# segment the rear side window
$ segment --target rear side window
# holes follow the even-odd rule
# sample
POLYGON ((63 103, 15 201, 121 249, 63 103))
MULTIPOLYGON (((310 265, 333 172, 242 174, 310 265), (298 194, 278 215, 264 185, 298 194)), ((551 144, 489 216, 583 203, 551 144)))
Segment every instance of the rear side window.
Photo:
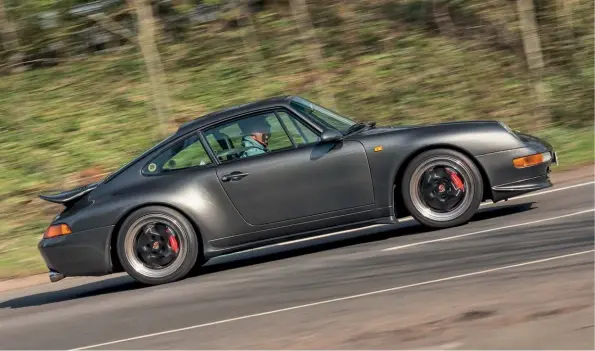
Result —
POLYGON ((204 166, 212 164, 212 161, 197 134, 192 134, 192 135, 175 143, 162 153, 144 168, 143 172, 149 174, 157 174, 185 168, 204 166))

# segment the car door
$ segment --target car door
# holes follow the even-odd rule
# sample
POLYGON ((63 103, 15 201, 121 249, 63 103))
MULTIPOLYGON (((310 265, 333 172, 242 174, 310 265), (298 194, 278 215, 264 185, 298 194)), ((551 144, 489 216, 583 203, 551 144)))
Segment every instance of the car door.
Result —
POLYGON ((276 110, 251 116, 215 127, 204 132, 208 142, 221 161, 215 170, 222 187, 246 222, 253 225, 263 225, 301 219, 306 222, 310 216, 325 214, 332 216, 336 211, 356 212, 367 206, 374 205, 374 199, 371 175, 365 151, 362 145, 356 141, 347 141, 336 144, 330 143, 320 144, 318 135, 288 111, 276 110), (240 144, 243 138, 249 137, 242 130, 241 124, 249 122, 251 118, 264 118, 269 125, 271 131, 267 153, 254 155, 242 153, 240 144), (231 152, 218 148, 223 144, 216 136, 225 138, 232 147, 231 152))

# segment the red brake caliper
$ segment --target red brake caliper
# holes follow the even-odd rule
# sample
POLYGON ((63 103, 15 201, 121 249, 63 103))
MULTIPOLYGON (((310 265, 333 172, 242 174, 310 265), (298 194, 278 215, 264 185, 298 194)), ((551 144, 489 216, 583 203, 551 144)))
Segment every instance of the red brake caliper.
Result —
POLYGON ((451 180, 457 189, 460 190, 464 191, 464 185, 461 179, 457 173, 449 169, 446 169, 450 176, 451 180))
POLYGON ((172 235, 170 235, 168 241, 169 241, 169 245, 175 253, 178 253, 179 249, 179 247, 177 239, 172 235))

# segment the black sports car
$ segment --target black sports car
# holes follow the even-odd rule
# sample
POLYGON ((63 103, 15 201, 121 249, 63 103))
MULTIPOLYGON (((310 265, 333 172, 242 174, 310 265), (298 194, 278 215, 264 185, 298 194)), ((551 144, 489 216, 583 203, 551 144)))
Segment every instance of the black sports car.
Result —
POLYGON ((38 246, 50 272, 50 279, 55 282, 67 276, 102 275, 124 271, 145 284, 161 284, 181 279, 214 256, 303 236, 380 224, 396 224, 398 219, 410 215, 423 225, 438 228, 451 227, 467 222, 474 214, 482 201, 490 199, 494 202, 551 186, 548 174, 552 163, 557 164, 556 154, 548 143, 535 137, 514 131, 498 121, 471 121, 418 126, 378 127, 373 123, 358 123, 300 97, 284 95, 216 112, 182 125, 178 131, 100 182, 42 198, 67 207, 51 222, 38 246))

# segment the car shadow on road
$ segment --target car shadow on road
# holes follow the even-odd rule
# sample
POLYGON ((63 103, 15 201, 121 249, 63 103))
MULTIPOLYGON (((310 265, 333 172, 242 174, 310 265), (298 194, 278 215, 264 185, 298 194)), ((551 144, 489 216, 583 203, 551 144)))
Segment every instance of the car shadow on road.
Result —
MULTIPOLYGON (((192 276, 200 276, 223 271, 300 256, 341 248, 386 240, 392 238, 432 232, 439 230, 422 227, 416 221, 412 220, 403 223, 396 228, 388 229, 374 229, 367 232, 347 235, 341 235, 320 239, 314 239, 309 241, 286 245, 281 248, 277 246, 250 251, 246 251, 219 257, 213 259, 192 276)), ((476 222, 493 218, 503 217, 509 215, 536 209, 531 202, 480 209, 469 222, 476 222)))
MULTIPOLYGON (((347 237, 331 237, 292 244, 248 251, 223 256, 208 262, 205 266, 189 277, 202 276, 218 272, 270 262, 340 248, 385 240, 392 238, 429 232, 433 231, 419 225, 414 221, 406 221, 395 230, 379 230, 347 237)), ((140 289, 151 289, 156 287, 149 287, 137 282, 127 275, 115 277, 71 287, 57 291, 45 292, 15 298, 0 303, 0 308, 10 308, 15 309, 49 304, 140 289)), ((470 222, 476 222, 510 215, 535 209, 533 201, 519 204, 492 206, 480 209, 470 222)), ((172 284, 183 284, 183 280, 172 284)))
POLYGON ((125 291, 130 291, 146 287, 137 282, 127 275, 125 275, 94 282, 88 283, 56 291, 39 293, 20 297, 5 301, 0 304, 0 308, 22 308, 26 307, 37 306, 65 301, 80 299, 88 297, 110 294, 125 291))

